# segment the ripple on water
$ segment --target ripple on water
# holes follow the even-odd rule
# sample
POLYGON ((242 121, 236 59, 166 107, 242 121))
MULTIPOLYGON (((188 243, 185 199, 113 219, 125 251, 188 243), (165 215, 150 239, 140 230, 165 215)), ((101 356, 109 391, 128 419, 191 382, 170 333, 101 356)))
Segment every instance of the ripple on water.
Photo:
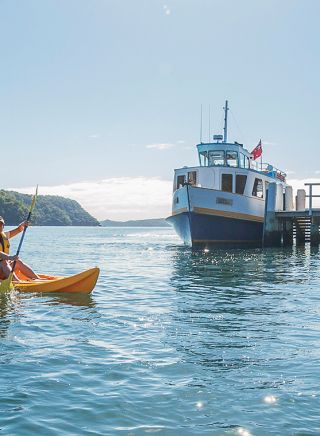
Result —
POLYGON ((319 342, 319 252, 308 247, 280 250, 237 250, 193 251, 182 246, 171 229, 49 228, 32 228, 28 235, 23 255, 36 269, 50 273, 71 274, 97 264, 101 267, 101 276, 92 296, 64 295, 0 295, 0 427, 5 434, 123 434, 136 435, 152 433, 170 435, 263 435, 320 434, 320 395, 318 382, 319 342))

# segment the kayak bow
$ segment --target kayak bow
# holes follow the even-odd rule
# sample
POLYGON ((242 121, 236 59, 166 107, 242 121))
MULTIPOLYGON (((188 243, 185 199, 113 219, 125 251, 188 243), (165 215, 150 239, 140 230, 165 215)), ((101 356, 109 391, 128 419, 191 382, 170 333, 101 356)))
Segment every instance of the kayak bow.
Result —
POLYGON ((69 276, 51 276, 39 274, 41 280, 25 280, 18 282, 13 282, 15 290, 16 289, 23 292, 40 292, 44 293, 49 292, 59 292, 80 293, 89 294, 95 286, 100 272, 99 268, 95 267, 75 275, 69 276))

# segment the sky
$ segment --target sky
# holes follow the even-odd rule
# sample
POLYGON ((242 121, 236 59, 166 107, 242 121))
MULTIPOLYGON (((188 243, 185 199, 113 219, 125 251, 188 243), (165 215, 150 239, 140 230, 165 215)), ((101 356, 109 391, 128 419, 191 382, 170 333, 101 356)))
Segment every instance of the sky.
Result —
POLYGON ((37 183, 41 194, 56 194, 75 199, 98 219, 131 219, 163 217, 170 215, 173 169, 188 165, 196 165, 198 161, 195 145, 200 141, 200 107, 203 106, 203 140, 209 137, 209 104, 211 133, 222 133, 224 100, 229 100, 229 140, 243 143, 250 150, 262 139, 264 154, 262 159, 287 172, 289 181, 296 187, 302 188, 305 180, 320 181, 319 146, 319 126, 320 28, 318 24, 320 1, 314 0, 131 0, 0 0, 0 146, 3 154, 1 188, 31 193, 37 183))

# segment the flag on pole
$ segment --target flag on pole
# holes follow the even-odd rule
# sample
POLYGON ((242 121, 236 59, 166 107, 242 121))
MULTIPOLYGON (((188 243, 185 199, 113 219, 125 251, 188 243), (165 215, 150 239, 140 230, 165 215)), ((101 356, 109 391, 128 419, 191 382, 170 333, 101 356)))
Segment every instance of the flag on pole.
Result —
POLYGON ((257 146, 253 149, 251 153, 253 160, 255 160, 261 156, 262 156, 262 149, 261 138, 257 146))

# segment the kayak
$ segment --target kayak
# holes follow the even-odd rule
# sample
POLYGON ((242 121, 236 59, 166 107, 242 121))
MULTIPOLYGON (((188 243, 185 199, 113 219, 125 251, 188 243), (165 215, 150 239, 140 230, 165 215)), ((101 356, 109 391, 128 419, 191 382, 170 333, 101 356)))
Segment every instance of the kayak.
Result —
POLYGON ((40 279, 34 280, 13 281, 14 288, 23 292, 40 292, 44 293, 49 292, 59 292, 78 293, 89 294, 94 289, 100 272, 99 268, 96 267, 71 276, 52 276, 41 274, 39 274, 40 279))

